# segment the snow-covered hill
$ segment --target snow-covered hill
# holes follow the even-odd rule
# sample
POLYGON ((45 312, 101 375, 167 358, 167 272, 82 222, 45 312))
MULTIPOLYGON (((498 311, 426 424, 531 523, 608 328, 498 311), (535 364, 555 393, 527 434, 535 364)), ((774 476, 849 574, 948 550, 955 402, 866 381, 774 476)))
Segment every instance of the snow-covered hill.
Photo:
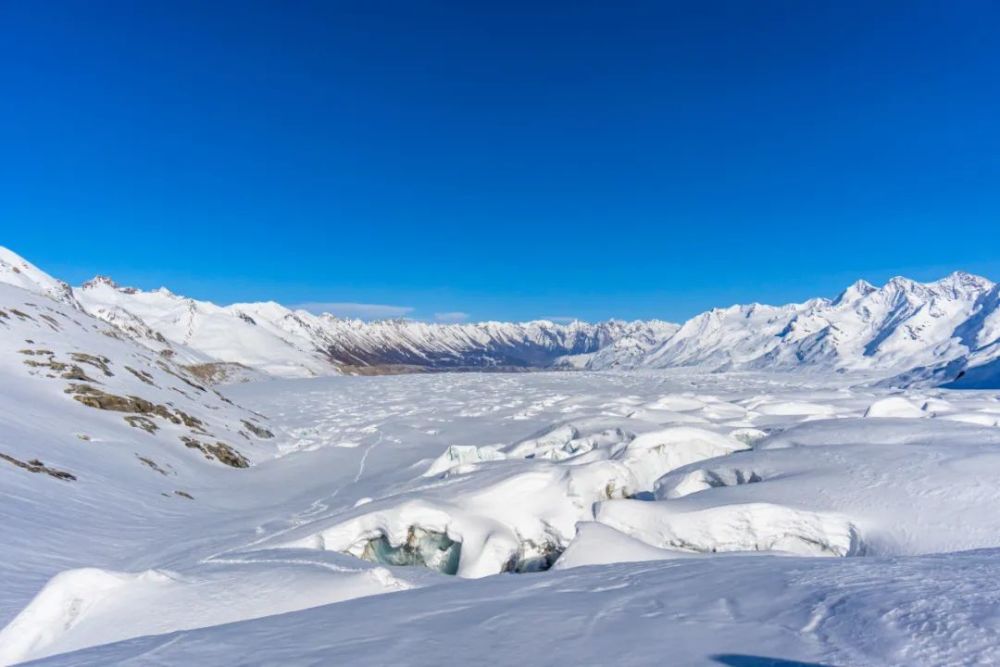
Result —
POLYGON ((275 456, 264 417, 239 407, 167 355, 154 352, 123 335, 121 331, 79 310, 73 300, 50 300, 49 282, 23 281, 19 287, 0 283, 0 384, 4 387, 0 416, 5 429, 0 455, 11 464, 54 476, 43 463, 51 462, 70 479, 91 463, 92 457, 120 459, 126 469, 141 470, 144 466, 158 472, 202 465, 206 461, 239 469, 275 456), (58 424, 74 437, 53 442, 44 435, 58 424), (34 451, 27 443, 46 442, 41 451, 34 451))
MULTIPOLYGON (((623 339, 595 355, 588 366, 593 369, 618 368, 661 368, 691 366, 709 370, 764 369, 791 370, 804 367, 838 370, 880 371, 890 375, 918 368, 936 369, 938 381, 952 381, 961 371, 993 360, 1000 351, 1000 299, 997 286, 985 278, 958 272, 936 282, 922 283, 896 277, 880 288, 860 280, 832 300, 820 298, 786 306, 742 305, 705 312, 683 323, 676 332, 653 344, 643 340, 641 354, 613 354, 616 348, 629 348, 623 339)), ((909 374, 911 380, 930 377, 930 373, 909 374)))
POLYGON ((558 324, 550 321, 437 324, 407 320, 360 321, 290 309, 274 302, 245 303, 222 306, 177 295, 164 288, 149 292, 116 285, 110 278, 98 277, 73 290, 4 248, 0 250, 0 281, 39 292, 109 323, 127 337, 214 380, 246 379, 260 373, 281 377, 306 377, 347 373, 377 374, 418 370, 581 368, 592 370, 691 367, 707 370, 794 370, 804 368, 877 373, 897 385, 959 383, 954 386, 988 387, 1000 384, 1000 287, 985 278, 958 272, 932 283, 919 283, 899 276, 880 287, 859 280, 834 299, 819 298, 782 306, 751 304, 712 309, 678 325, 656 320, 558 324))
POLYGON ((337 359, 367 365, 390 363, 429 366, 436 368, 547 367, 560 362, 563 357, 594 353, 625 337, 659 335, 671 331, 674 326, 660 321, 624 322, 614 320, 593 324, 578 321, 563 325, 544 320, 523 323, 487 322, 468 324, 431 324, 411 321, 395 320, 368 323, 322 316, 331 340, 331 354, 337 359))
POLYGON ((1000 396, 992 392, 852 387, 851 378, 826 374, 709 373, 673 370, 635 373, 432 374, 280 380, 225 388, 234 400, 267 415, 283 455, 241 471, 199 460, 171 460, 176 477, 128 460, 147 435, 131 429, 132 440, 82 442, 73 437, 87 411, 65 420, 45 404, 31 431, 7 428, 13 413, 33 410, 19 394, 0 417, 0 441, 79 478, 69 482, 0 462, 0 519, 0 665, 38 658, 51 665, 406 664, 527 664, 550 651, 572 664, 712 664, 941 665, 996 664, 1000 657, 1000 486, 1000 396))
POLYGON ((46 296, 56 301, 80 308, 73 295, 71 287, 66 283, 54 278, 7 248, 0 246, 0 283, 17 287, 46 296))
POLYGON ((524 664, 557 647, 563 661, 580 664, 648 664, 667 656, 676 664, 776 664, 768 658, 838 665, 994 664, 1000 660, 1000 515, 991 510, 1000 502, 1000 403, 998 392, 966 392, 932 387, 888 388, 829 370, 904 371, 909 384, 987 382, 998 365, 997 286, 962 273, 925 286, 898 278, 881 289, 859 282, 839 298, 783 307, 736 307, 700 315, 681 327, 662 323, 430 325, 404 322, 358 323, 293 311, 271 303, 217 306, 159 291, 139 292, 96 279, 75 291, 6 251, 0 265, 0 665, 40 659, 46 664, 259 664, 524 664), (281 379, 214 388, 205 382, 226 374, 327 375, 345 363, 506 364, 690 365, 693 369, 281 379), (704 372, 728 367, 794 369, 800 372, 704 372))
MULTIPOLYGON (((411 369, 508 369, 541 368, 564 364, 566 357, 592 354, 622 339, 632 348, 640 341, 663 339, 676 329, 676 325, 658 321, 636 322, 609 321, 593 324, 576 321, 564 325, 544 320, 523 323, 489 322, 462 324, 438 324, 399 319, 368 322, 294 310, 273 302, 232 304, 226 307, 179 296, 166 289, 145 291, 119 286, 107 277, 97 277, 72 291, 88 312, 118 327, 157 350, 166 342, 188 355, 201 354, 207 359, 235 363, 279 377, 303 377, 334 374, 345 369, 351 372, 380 372, 411 369)), ((192 359, 192 363, 204 363, 205 359, 192 359)))

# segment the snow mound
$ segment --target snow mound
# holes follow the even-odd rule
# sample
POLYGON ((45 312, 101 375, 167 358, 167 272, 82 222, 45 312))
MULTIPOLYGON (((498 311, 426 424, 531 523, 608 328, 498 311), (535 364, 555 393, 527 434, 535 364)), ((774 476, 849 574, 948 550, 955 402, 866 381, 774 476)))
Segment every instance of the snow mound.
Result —
POLYGON ((893 396, 879 400, 871 404, 865 412, 864 416, 871 418, 919 418, 927 416, 927 413, 910 401, 905 398, 897 396, 893 396))
POLYGON ((217 625, 304 609, 357 597, 407 589, 411 586, 381 567, 346 568, 316 559, 280 557, 246 562, 237 567, 224 563, 199 568, 195 575, 153 570, 134 573, 87 568, 64 571, 53 578, 0 634, 0 665, 135 637, 217 625))
POLYGON ((540 434, 514 444, 504 450, 509 458, 545 459, 555 461, 562 461, 590 452, 596 448, 627 441, 633 438, 632 434, 618 428, 601 430, 593 428, 593 423, 567 423, 548 428, 540 434))
POLYGON ((748 449, 748 445, 733 438, 700 428, 682 426, 665 429, 639 435, 627 445, 620 456, 635 476, 637 485, 643 490, 652 489, 655 480, 663 474, 694 462, 726 455, 743 450, 748 449))
POLYGON ((605 524, 594 522, 583 522, 577 525, 577 534, 553 566, 553 570, 561 570, 584 566, 614 563, 641 562, 688 557, 686 553, 656 548, 605 524))
POLYGON ((943 420, 986 426, 1000 426, 1000 415, 981 412, 953 412, 948 414, 938 415, 936 417, 943 420))
POLYGON ((0 633, 0 665, 18 662, 29 656, 38 657, 52 653, 45 649, 57 640, 62 634, 70 631, 106 599, 125 587, 151 588, 163 585, 170 580, 169 575, 154 570, 136 574, 106 571, 93 567, 62 572, 47 583, 31 603, 7 626, 0 633))
POLYGON ((763 481, 763 477, 752 469, 739 467, 726 467, 704 468, 700 467, 694 470, 687 469, 668 473, 655 482, 655 498, 662 500, 679 498, 708 489, 713 488, 755 483, 763 481))
POLYGON ((516 503, 516 499, 532 492, 541 496, 547 487, 554 486, 552 477, 537 474, 519 476, 505 482, 500 490, 492 490, 491 496, 503 496, 508 502, 487 515, 474 505, 467 509, 426 501, 413 501, 385 510, 368 513, 297 541, 276 546, 288 548, 309 548, 343 552, 363 559, 388 565, 418 565, 467 578, 476 578, 504 572, 517 572, 547 569, 570 540, 576 512, 567 513, 566 502, 552 509, 543 517, 535 515, 529 507, 516 503))
POLYGON ((422 476, 432 477, 451 472, 459 473, 471 470, 474 464, 490 461, 506 460, 506 454, 496 446, 473 446, 451 445, 441 456, 434 460, 422 476))
POLYGON ((504 572, 547 570, 574 539, 578 522, 592 521, 594 503, 651 492, 657 477, 682 466, 748 449, 743 442, 702 428, 676 427, 647 432, 635 437, 621 428, 607 428, 607 420, 599 418, 555 425, 502 451, 493 446, 450 448, 423 474, 452 482, 419 489, 415 495, 361 506, 360 515, 276 546, 334 550, 386 565, 420 565, 469 579, 504 572))
POLYGON ((775 416, 826 416, 834 414, 837 411, 831 405, 813 403, 800 401, 784 401, 782 402, 767 403, 762 405, 756 406, 755 410, 761 414, 775 416))
POLYGON ((595 519, 657 547, 692 552, 710 553, 734 551, 775 551, 814 556, 852 556, 864 553, 864 545, 857 529, 849 520, 837 514, 809 512, 769 503, 751 503, 721 506, 698 510, 675 509, 670 501, 648 502, 624 500, 600 503, 595 519))
POLYGON ((656 424, 705 424, 710 421, 706 418, 690 412, 678 412, 655 408, 647 407, 628 412, 627 416, 631 419, 641 420, 656 424))
POLYGON ((649 404, 649 408, 654 408, 676 412, 681 412, 698 410, 703 409, 706 405, 705 401, 693 397, 681 395, 669 395, 660 398, 649 404))

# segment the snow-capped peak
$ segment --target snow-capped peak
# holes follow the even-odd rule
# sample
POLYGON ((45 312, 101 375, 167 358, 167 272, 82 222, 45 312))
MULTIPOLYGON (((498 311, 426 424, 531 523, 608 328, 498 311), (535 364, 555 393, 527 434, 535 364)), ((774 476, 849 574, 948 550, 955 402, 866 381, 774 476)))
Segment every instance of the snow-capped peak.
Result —
POLYGON ((899 276, 879 287, 858 279, 833 300, 821 298, 779 306, 754 303, 711 309, 679 325, 659 321, 553 322, 548 320, 446 324, 400 319, 367 322, 290 309, 272 301, 222 306, 177 295, 164 287, 149 292, 120 286, 110 278, 99 275, 74 291, 8 250, 0 248, 0 280, 80 307, 158 352, 168 351, 187 359, 232 362, 277 376, 308 376, 352 372, 388 372, 419 369, 581 367, 592 369, 691 366, 713 369, 794 369, 806 366, 899 373, 920 367, 933 367, 986 354, 1000 335, 1000 300, 992 280, 958 271, 936 281, 923 283, 899 276))
POLYGON ((49 275, 14 252, 0 245, 0 283, 4 283, 46 296, 60 302, 79 307, 68 284, 49 275))
POLYGON ((118 289, 119 285, 110 277, 102 275, 98 275, 93 278, 85 282, 81 286, 82 289, 92 289, 104 286, 114 289, 118 289))
POLYGON ((994 287, 994 283, 988 279, 980 276, 959 271, 957 271, 945 277, 930 284, 941 291, 945 291, 953 298, 961 298, 962 295, 973 294, 982 294, 988 291, 994 287))
POLYGON ((844 290, 833 302, 836 305, 853 302, 870 294, 879 289, 866 280, 859 279, 844 290))

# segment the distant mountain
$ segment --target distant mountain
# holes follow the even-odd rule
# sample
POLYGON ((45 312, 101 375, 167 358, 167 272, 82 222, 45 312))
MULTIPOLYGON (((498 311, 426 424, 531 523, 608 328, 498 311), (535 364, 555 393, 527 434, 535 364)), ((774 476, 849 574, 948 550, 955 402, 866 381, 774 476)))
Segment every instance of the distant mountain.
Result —
MULTIPOLYGON (((833 300, 820 298, 786 306, 745 305, 707 311, 685 322, 676 332, 655 344, 643 341, 644 353, 615 356, 605 349, 591 360, 589 368, 658 368, 694 366, 709 370, 822 368, 836 370, 904 371, 922 367, 938 369, 962 359, 955 373, 984 361, 991 346, 996 347, 1000 332, 997 286, 987 279, 959 272, 932 283, 920 283, 904 278, 894 278, 881 288, 859 280, 833 300)), ((626 341, 618 340, 615 347, 626 346, 626 341)))
POLYGON ((655 321, 556 324, 545 320, 522 323, 487 322, 466 324, 436 324, 407 320, 360 321, 290 309, 273 302, 233 304, 225 307, 176 295, 164 288, 150 292, 119 286, 107 277, 98 277, 73 290, 73 296, 90 314, 118 327, 147 346, 160 350, 168 346, 173 353, 193 364, 213 360, 237 363, 275 376, 300 377, 330 374, 340 371, 365 372, 434 369, 525 369, 572 365, 575 357, 590 355, 621 339, 661 340, 676 329, 676 325, 655 321))
POLYGON ((150 292, 116 285, 110 278, 98 277, 75 289, 48 275, 10 251, 0 248, 0 281, 41 294, 100 319, 143 346, 186 367, 197 368, 206 380, 245 379, 260 374, 283 377, 304 377, 342 373, 376 373, 433 370, 509 370, 550 368, 621 369, 696 367, 707 371, 820 369, 830 371, 866 371, 884 375, 891 384, 944 384, 974 387, 1000 386, 1000 287, 985 278, 958 272, 932 283, 919 283, 899 276, 880 287, 858 280, 834 299, 819 298, 782 306, 755 304, 717 308, 694 317, 680 325, 655 321, 556 324, 552 322, 436 324, 407 320, 360 321, 290 309, 273 302, 218 305, 173 294, 164 287, 150 292))

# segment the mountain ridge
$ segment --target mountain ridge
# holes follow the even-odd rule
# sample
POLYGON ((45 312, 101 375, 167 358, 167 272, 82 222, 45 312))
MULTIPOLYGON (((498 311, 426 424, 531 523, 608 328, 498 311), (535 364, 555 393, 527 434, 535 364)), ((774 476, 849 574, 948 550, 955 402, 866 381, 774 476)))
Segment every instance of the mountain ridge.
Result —
POLYGON ((150 349, 190 365, 230 364, 275 377, 305 377, 350 372, 396 372, 402 370, 520 370, 547 368, 579 368, 593 370, 696 367, 709 371, 823 369, 833 371, 873 371, 903 383, 948 383, 970 376, 990 384, 995 373, 975 368, 995 366, 1000 354, 1000 286, 985 278, 960 271, 925 284, 898 275, 879 287, 860 279, 831 299, 822 297, 785 305, 739 304, 705 311, 679 324, 653 320, 554 323, 547 320, 520 322, 432 323, 402 319, 365 321, 289 308, 272 301, 219 305, 178 295, 163 287, 148 291, 121 286, 107 276, 98 276, 73 289, 7 249, 0 248, 0 280, 71 305, 104 321, 150 349))

